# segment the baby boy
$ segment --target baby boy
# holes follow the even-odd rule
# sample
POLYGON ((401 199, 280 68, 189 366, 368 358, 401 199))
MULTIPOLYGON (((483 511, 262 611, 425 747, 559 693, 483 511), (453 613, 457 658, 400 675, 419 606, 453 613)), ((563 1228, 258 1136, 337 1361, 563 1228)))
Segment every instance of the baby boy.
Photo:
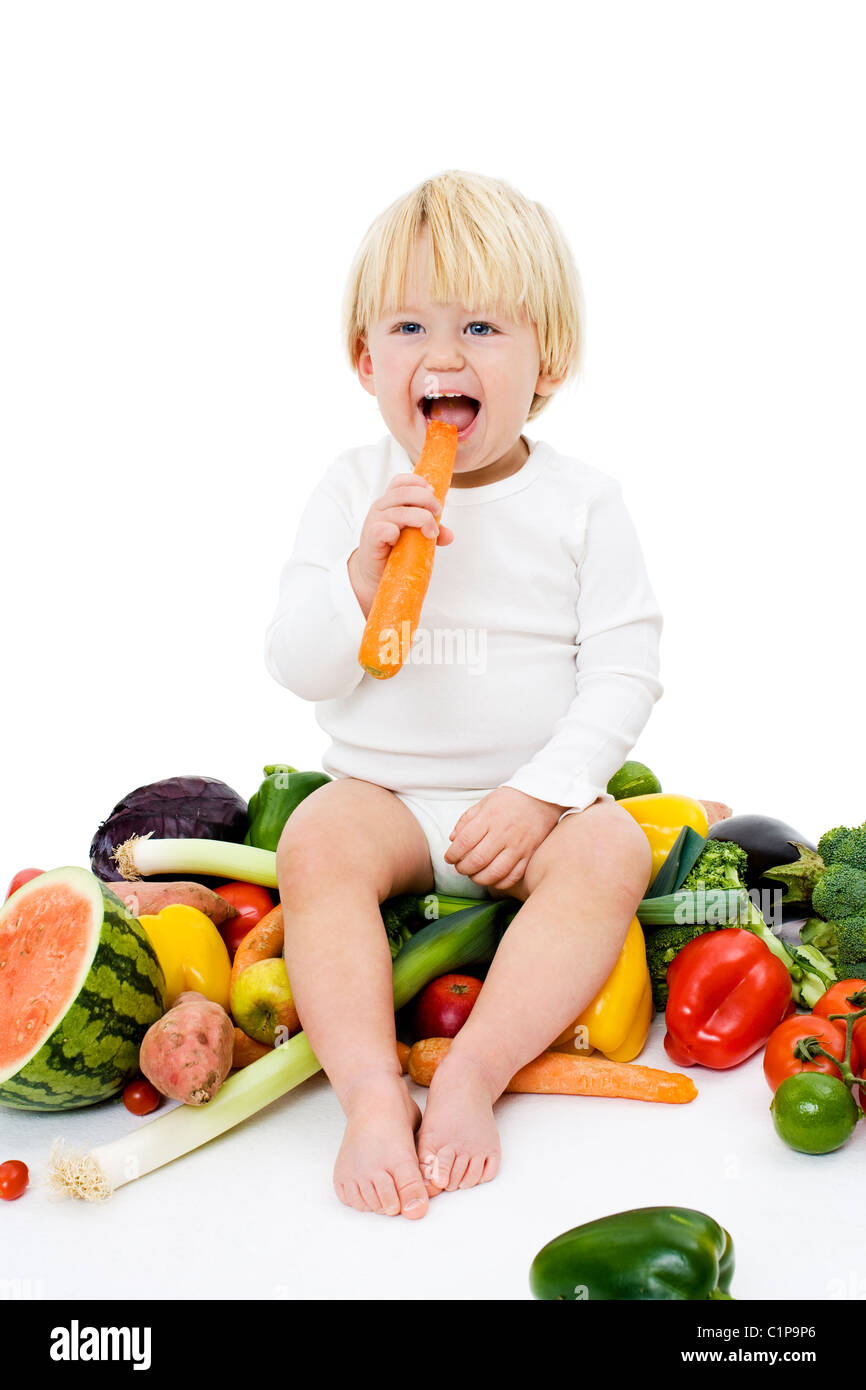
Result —
POLYGON ((346 294, 344 334, 361 387, 374 396, 388 432, 378 443, 348 450, 327 469, 304 510, 266 641, 267 669, 288 690, 316 704, 316 719, 332 741, 321 764, 333 779, 301 802, 284 829, 277 857, 287 967, 300 1020, 347 1117, 333 1178, 340 1201, 361 1211, 422 1218, 433 1196, 492 1180, 501 1160, 493 1107, 513 1075, 568 1027, 609 976, 650 876, 650 847, 635 820, 606 793, 606 783, 627 757, 659 696, 658 653, 661 620, 635 532, 614 479, 521 433, 578 367, 582 346, 581 287, 570 250, 551 214, 500 180, 450 170, 426 181, 391 206, 372 224, 356 256, 346 294), (431 892, 519 901, 473 1010, 432 1079, 422 1120, 397 1063, 390 954, 378 906, 391 895, 431 892), (358 665, 358 648, 390 549, 408 525, 437 540, 433 573, 414 640, 397 675, 378 681, 358 665), (428 483, 413 474, 435 399, 437 412, 458 427, 458 457, 443 510, 428 483))

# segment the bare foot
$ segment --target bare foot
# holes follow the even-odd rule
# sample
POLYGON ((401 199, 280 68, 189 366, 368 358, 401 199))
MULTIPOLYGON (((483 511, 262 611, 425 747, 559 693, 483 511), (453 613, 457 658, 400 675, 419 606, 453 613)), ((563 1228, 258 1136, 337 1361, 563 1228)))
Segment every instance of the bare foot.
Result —
POLYGON ((348 1122, 334 1169, 334 1186, 340 1200, 358 1210, 417 1219, 425 1215, 429 1204, 427 1191, 420 1172, 413 1134, 420 1120, 420 1110, 409 1094, 405 1083, 399 1075, 388 1072, 378 1072, 360 1077, 343 1100, 348 1122))
POLYGON ((432 1079, 423 1120, 418 1136, 417 1148, 421 1171, 428 1194, 471 1187, 496 1177, 500 1160, 500 1143, 494 1119, 490 1085, 481 1069, 473 1062, 448 1055, 438 1067, 432 1079))

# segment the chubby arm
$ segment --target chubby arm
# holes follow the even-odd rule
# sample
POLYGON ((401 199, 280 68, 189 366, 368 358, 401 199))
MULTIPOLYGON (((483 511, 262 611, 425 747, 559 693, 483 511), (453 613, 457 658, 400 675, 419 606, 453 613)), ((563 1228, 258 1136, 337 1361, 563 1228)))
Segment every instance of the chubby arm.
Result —
POLYGON ((637 534, 623 502, 619 483, 611 480, 588 505, 584 543, 578 557, 577 643, 575 657, 575 698, 554 728, 550 740, 504 784, 544 801, 581 811, 605 791, 608 781, 627 758, 663 690, 659 680, 659 642, 663 620, 648 579, 637 534))
POLYGON ((353 556, 358 546, 361 524, 352 522, 348 500, 341 489, 336 465, 332 465, 309 499, 300 518, 293 550, 280 576, 278 604, 265 636, 265 665, 275 680, 298 696, 315 702, 346 696, 363 680, 364 672, 358 661, 358 651, 366 622, 371 596, 353 586, 353 556))

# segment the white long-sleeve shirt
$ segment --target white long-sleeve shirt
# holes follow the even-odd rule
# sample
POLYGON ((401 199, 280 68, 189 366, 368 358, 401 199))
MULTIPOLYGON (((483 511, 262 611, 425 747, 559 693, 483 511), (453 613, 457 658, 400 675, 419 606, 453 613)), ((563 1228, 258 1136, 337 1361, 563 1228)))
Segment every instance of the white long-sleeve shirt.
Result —
POLYGON ((278 605, 266 634, 266 666, 276 680, 301 698, 316 702, 315 719, 331 739, 321 765, 332 776, 354 776, 405 794, 435 795, 508 786, 564 807, 582 809, 592 803, 627 757, 662 691, 658 678, 658 645, 662 621, 618 482, 579 460, 561 455, 545 442, 528 440, 530 454, 520 471, 495 483, 449 490, 440 519, 454 531, 454 541, 436 548, 433 571, 416 633, 401 670, 383 681, 364 672, 357 657, 366 622, 346 569, 369 510, 395 474, 414 471, 407 453, 389 434, 376 444, 344 451, 328 468, 301 514, 291 555, 282 571, 278 605))

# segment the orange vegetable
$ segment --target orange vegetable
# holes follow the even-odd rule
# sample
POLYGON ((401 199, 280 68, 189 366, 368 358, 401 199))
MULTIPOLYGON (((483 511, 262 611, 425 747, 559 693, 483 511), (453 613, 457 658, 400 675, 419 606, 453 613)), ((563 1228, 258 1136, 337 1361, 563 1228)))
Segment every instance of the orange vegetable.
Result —
POLYGON ((284 930, 282 904, 278 904, 258 922, 242 940, 236 951, 232 965, 230 985, 234 985, 237 978, 247 967, 259 961, 279 957, 282 952, 284 937, 284 930))
MULTIPOLYGON (((549 1050, 519 1070, 505 1090, 510 1093, 535 1093, 601 1096, 676 1104, 690 1102, 697 1094, 697 1088, 691 1078, 681 1073, 672 1073, 633 1063, 618 1063, 595 1057, 570 1056, 549 1050)), ((449 1050, 452 1039, 428 1039, 414 1043, 409 1056, 409 1076, 416 1084, 428 1086, 437 1067, 449 1050)))
MULTIPOLYGON (((418 624, 432 573, 437 539, 425 537, 417 526, 406 526, 402 530, 388 557, 368 617, 358 655, 359 662, 367 673, 378 679, 389 679, 399 671, 410 649, 413 634, 418 624)), ((428 421, 424 445, 414 472, 432 485, 438 500, 443 505, 451 480, 458 444, 458 431, 455 425, 436 419, 428 421)))
POLYGON ((241 1069, 253 1062, 259 1060, 270 1052, 272 1048, 251 1038, 235 1025, 233 1046, 232 1065, 233 1070, 241 1069))

